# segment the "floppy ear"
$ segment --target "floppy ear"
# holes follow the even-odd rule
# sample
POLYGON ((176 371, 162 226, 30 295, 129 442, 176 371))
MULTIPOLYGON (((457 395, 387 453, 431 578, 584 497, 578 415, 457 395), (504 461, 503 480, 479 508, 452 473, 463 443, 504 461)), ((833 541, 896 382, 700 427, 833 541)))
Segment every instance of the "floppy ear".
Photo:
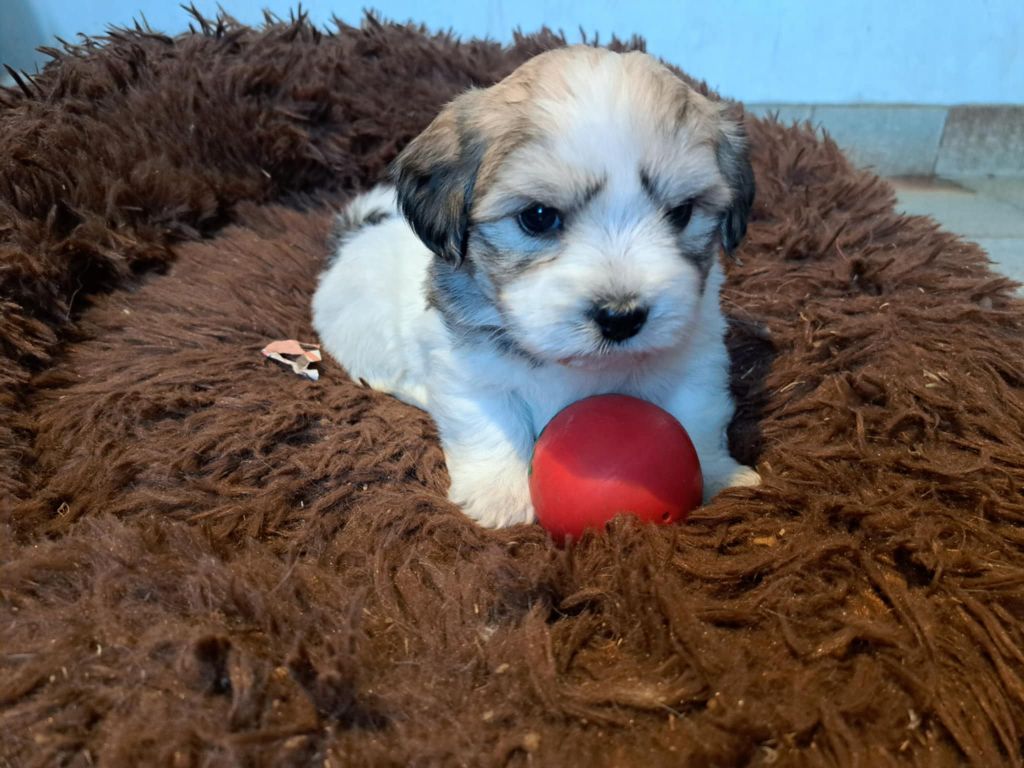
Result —
POLYGON ((753 170, 749 157, 746 134, 742 120, 724 116, 726 123, 721 133, 716 149, 717 160, 721 171, 731 189, 733 199, 721 220, 721 234, 723 246, 727 252, 732 252, 741 242, 746 232, 748 218, 753 204, 755 193, 755 184, 753 170))
POLYGON ((477 95, 472 91, 459 97, 445 108, 426 129, 401 152, 392 165, 391 174, 396 187, 399 204, 405 216, 420 239, 438 256, 456 265, 464 261, 469 225, 469 214, 475 181, 483 153, 483 141, 470 135, 468 127, 468 108, 477 95))

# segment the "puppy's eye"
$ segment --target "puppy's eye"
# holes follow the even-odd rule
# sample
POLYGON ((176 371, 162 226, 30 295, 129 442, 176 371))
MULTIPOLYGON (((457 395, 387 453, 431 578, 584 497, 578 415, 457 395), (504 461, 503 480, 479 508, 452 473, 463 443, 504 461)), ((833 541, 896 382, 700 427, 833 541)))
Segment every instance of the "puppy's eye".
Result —
POLYGON ((518 221, 523 230, 532 235, 540 235, 552 233, 561 228, 562 224, 561 212, 557 209, 540 203, 534 202, 522 210, 518 215, 518 221))
POLYGON ((687 200, 687 201, 670 209, 667 213, 667 217, 673 226, 681 231, 686 227, 690 220, 693 209, 693 200, 687 200))

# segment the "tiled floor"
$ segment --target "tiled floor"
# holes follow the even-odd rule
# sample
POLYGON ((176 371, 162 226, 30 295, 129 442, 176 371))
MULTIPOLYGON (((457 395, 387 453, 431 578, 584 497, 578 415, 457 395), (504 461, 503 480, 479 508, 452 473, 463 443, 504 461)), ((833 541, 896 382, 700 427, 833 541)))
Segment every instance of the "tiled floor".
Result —
POLYGON ((1024 284, 1024 178, 982 178, 959 178, 955 181, 939 179, 889 179, 896 189, 900 207, 908 213, 931 216, 946 228, 980 244, 989 254, 997 270, 1024 284))

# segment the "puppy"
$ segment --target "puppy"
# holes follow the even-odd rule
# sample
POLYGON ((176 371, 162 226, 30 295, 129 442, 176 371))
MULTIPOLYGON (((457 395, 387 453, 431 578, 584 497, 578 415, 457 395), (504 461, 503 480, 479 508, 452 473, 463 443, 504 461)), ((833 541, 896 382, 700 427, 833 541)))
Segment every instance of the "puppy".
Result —
POLYGON ((355 378, 429 412, 437 423, 451 479, 450 498, 473 519, 491 528, 530 522, 534 517, 528 489, 528 465, 536 435, 559 410, 576 400, 600 393, 624 393, 648 400, 669 411, 685 426, 698 451, 705 480, 705 501, 727 486, 758 484, 759 474, 729 456, 725 431, 733 412, 719 293, 724 279, 718 252, 734 250, 744 234, 753 196, 753 178, 741 125, 650 56, 579 46, 550 51, 529 60, 499 84, 461 94, 398 156, 392 169, 393 186, 381 186, 354 199, 338 219, 336 257, 323 274, 312 303, 314 324, 327 351, 355 378))

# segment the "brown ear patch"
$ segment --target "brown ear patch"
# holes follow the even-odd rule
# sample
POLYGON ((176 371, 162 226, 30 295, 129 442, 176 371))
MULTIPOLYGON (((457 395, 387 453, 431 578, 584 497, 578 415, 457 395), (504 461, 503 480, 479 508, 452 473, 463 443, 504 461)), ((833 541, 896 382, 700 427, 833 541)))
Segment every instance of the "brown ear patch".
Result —
POLYGON ((728 253, 736 249, 745 236, 749 216, 753 205, 755 194, 755 182, 753 170, 749 157, 747 137, 742 118, 736 119, 722 115, 730 124, 726 129, 721 131, 716 146, 716 156, 721 172, 732 192, 732 202, 723 215, 721 223, 721 232, 723 246, 728 253))
POLYGON ((444 109, 425 131, 415 138, 397 158, 392 167, 392 177, 396 186, 400 207, 416 233, 431 251, 443 259, 458 264, 465 258, 470 206, 477 173, 483 157, 485 142, 479 135, 470 130, 464 117, 466 101, 475 97, 475 91, 462 96, 444 109))

